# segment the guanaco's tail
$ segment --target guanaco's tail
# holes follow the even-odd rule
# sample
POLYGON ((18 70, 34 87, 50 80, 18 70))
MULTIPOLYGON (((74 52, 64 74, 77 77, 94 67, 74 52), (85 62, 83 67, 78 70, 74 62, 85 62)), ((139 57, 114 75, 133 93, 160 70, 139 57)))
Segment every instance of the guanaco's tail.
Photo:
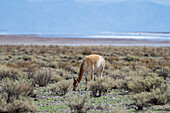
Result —
POLYGON ((83 69, 84 64, 84 60, 81 64, 79 73, 78 82, 79 84, 81 82, 84 72, 84 67, 83 69))

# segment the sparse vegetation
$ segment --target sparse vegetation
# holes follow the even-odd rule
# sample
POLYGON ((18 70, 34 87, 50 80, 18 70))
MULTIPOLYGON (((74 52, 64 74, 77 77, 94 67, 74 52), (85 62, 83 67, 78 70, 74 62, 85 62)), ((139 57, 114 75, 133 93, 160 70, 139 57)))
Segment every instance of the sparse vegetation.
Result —
POLYGON ((0 99, 0 112, 73 112, 120 112, 124 111, 130 112, 140 110, 147 111, 148 110, 160 111, 162 112, 170 110, 170 81, 170 47, 123 47, 101 46, 82 47, 56 46, 18 45, 0 45, 0 99), (91 54, 98 54, 104 57, 106 61, 106 65, 102 79, 95 77, 95 81, 88 81, 88 89, 86 92, 92 94, 87 98, 85 95, 85 79, 78 87, 79 90, 75 92, 72 91, 73 76, 77 76, 79 72, 79 67, 82 60, 85 56, 91 54), (91 104, 91 107, 87 106, 91 104))

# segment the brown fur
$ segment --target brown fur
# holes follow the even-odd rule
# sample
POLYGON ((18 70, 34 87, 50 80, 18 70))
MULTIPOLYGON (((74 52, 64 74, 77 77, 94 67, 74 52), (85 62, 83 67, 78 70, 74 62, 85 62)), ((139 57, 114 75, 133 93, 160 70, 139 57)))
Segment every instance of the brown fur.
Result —
MULTIPOLYGON (((91 80, 95 79, 93 77, 94 69, 94 65, 97 65, 97 63, 99 60, 100 56, 95 54, 91 54, 93 55, 86 56, 83 60, 82 65, 81 63, 80 69, 79 76, 77 80, 75 78, 74 81, 73 86, 73 90, 77 90, 75 89, 77 88, 79 83, 81 82, 83 75, 85 71, 84 68, 86 69, 86 68, 90 68, 91 72, 91 80), (85 66, 86 64, 86 67, 85 66)), ((102 63, 103 61, 103 66, 101 67, 100 65, 100 70, 95 70, 98 71, 103 72, 105 64, 104 58, 103 60, 102 63)), ((87 84, 87 77, 86 79, 86 86, 87 84)))
POLYGON ((84 71, 83 66, 84 62, 82 62, 82 65, 81 63, 79 74, 78 83, 80 83, 82 79, 84 71))

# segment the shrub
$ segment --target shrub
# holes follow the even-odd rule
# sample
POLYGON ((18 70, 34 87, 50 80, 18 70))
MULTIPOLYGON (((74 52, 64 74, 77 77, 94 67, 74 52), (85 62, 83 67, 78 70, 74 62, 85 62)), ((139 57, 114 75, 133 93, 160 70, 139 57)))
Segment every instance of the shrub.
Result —
MULTIPOLYGON (((135 70, 130 67, 124 66, 126 67, 122 67, 121 69, 116 69, 110 72, 109 75, 111 77, 115 79, 124 79, 129 76, 134 76, 136 72, 136 70, 134 71, 135 70)), ((140 72, 143 72, 145 70, 141 69, 139 70, 143 70, 143 71, 140 72)), ((147 72, 148 74, 148 71, 147 72)))
POLYGON ((88 84, 88 88, 91 92, 91 96, 96 97, 100 97, 102 94, 103 93, 107 92, 108 90, 114 87, 114 80, 112 78, 108 77, 109 78, 105 77, 103 78, 96 78, 96 81, 90 81, 88 84))
POLYGON ((71 69, 71 73, 74 74, 78 74, 79 70, 79 67, 72 67, 71 69))
POLYGON ((140 60, 140 58, 136 56, 127 56, 123 58, 124 60, 129 61, 134 61, 135 62, 140 60))
POLYGON ((139 66, 135 67, 134 71, 132 73, 133 76, 140 76, 144 77, 152 75, 152 70, 149 69, 149 68, 142 66, 139 66))
POLYGON ((123 89, 127 90, 128 89, 127 84, 127 80, 125 79, 118 79, 114 81, 115 86, 114 87, 114 88, 119 89, 123 89))
POLYGON ((53 69, 57 68, 57 64, 55 63, 50 63, 48 67, 55 68, 53 69))
POLYGON ((158 88, 152 90, 152 92, 142 92, 138 94, 131 96, 131 99, 135 101, 134 104, 135 105, 136 105, 138 110, 142 110, 144 108, 142 107, 147 107, 153 105, 164 105, 168 103, 170 103, 170 87, 168 87, 164 84, 160 84, 162 85, 158 88))
POLYGON ((23 80, 16 81, 18 80, 13 81, 9 79, 4 79, 1 84, 2 89, 1 87, 1 89, 3 93, 3 94, 7 95, 7 103, 9 103, 13 101, 13 99, 17 98, 15 99, 19 98, 20 95, 28 96, 33 94, 33 86, 27 81, 23 79, 23 80))
POLYGON ((54 87, 49 90, 53 92, 51 93, 57 94, 61 96, 65 95, 71 88, 72 84, 72 80, 62 80, 57 83, 57 87, 54 87))
POLYGON ((11 68, 4 65, 0 65, 0 81, 5 78, 9 78, 13 80, 17 80, 20 78, 18 77, 22 75, 21 74, 18 70, 14 69, 11 68))
MULTIPOLYGON (((129 113, 129 112, 124 110, 123 108, 122 110, 122 106, 119 104, 117 105, 113 108, 111 108, 111 113, 129 113)), ((110 113, 110 112, 109 111, 109 113, 110 113)))
POLYGON ((126 68, 126 67, 119 70, 115 70, 110 76, 115 79, 115 88, 129 90, 136 92, 147 91, 151 90, 154 86, 155 87, 160 84, 164 81, 162 78, 157 76, 158 75, 154 73, 153 74, 151 70, 145 67, 141 66, 137 66, 136 68, 135 66, 135 69, 126 68))
POLYGON ((18 113, 31 112, 35 112, 36 111, 36 107, 30 99, 22 99, 16 100, 16 99, 10 103, 6 103, 5 99, 1 99, 0 102, 0 112, 3 113, 18 113))
POLYGON ((60 75, 56 74, 52 74, 51 81, 52 82, 57 82, 63 79, 62 78, 60 75))
POLYGON ((170 67, 163 67, 159 68, 156 70, 155 71, 158 75, 159 76, 164 78, 165 79, 170 79, 170 67))
POLYGON ((27 77, 29 79, 34 79, 36 72, 37 71, 40 69, 35 65, 34 65, 32 66, 31 66, 26 69, 27 77))
POLYGON ((68 72, 67 71, 63 77, 64 79, 68 80, 73 78, 73 76, 68 72))
POLYGON ((58 75, 67 80, 72 79, 72 75, 67 71, 62 69, 58 69, 57 72, 58 75))
POLYGON ((71 64, 70 64, 66 62, 61 62, 61 60, 58 64, 58 68, 59 68, 63 69, 67 71, 71 71, 71 66, 72 68, 71 64))
POLYGON ((24 55, 23 58, 24 61, 27 61, 32 59, 32 57, 28 55, 24 55))
POLYGON ((90 110, 92 106, 90 106, 89 99, 90 97, 88 95, 82 96, 79 94, 77 95, 76 95, 72 97, 67 97, 66 99, 68 102, 67 106, 70 107, 71 111, 71 112, 78 113, 85 113, 89 110, 90 110))
POLYGON ((109 76, 115 79, 123 79, 128 76, 129 76, 130 72, 123 72, 125 71, 121 69, 119 70, 118 68, 117 70, 111 71, 109 74, 109 76))
POLYGON ((164 82, 164 79, 160 77, 159 77, 155 74, 151 75, 153 76, 148 76, 145 78, 141 76, 137 76, 133 78, 129 81, 127 85, 128 85, 128 89, 134 92, 137 92, 138 93, 146 91, 149 92, 154 88, 157 87, 164 82))
POLYGON ((84 55, 88 55, 92 54, 92 51, 90 47, 85 47, 82 53, 84 55))
POLYGON ((41 87, 45 86, 51 81, 52 75, 51 70, 46 68, 41 69, 40 71, 36 72, 35 78, 34 79, 34 83, 40 86, 41 87))

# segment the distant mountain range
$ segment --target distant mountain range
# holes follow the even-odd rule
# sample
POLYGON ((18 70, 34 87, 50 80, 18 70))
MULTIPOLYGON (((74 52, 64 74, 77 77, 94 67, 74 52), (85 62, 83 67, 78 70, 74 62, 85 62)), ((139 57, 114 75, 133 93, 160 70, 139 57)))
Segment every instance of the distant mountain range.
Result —
POLYGON ((0 20, 0 33, 35 34, 58 34, 95 33, 104 31, 117 32, 170 32, 170 6, 161 5, 150 2, 121 2, 117 3, 113 2, 107 3, 83 3, 75 2, 71 0, 64 0, 60 2, 53 2, 55 1, 47 2, 30 2, 23 0, 5 0, 7 1, 0 4, 0 13, 1 11, 0 20))

